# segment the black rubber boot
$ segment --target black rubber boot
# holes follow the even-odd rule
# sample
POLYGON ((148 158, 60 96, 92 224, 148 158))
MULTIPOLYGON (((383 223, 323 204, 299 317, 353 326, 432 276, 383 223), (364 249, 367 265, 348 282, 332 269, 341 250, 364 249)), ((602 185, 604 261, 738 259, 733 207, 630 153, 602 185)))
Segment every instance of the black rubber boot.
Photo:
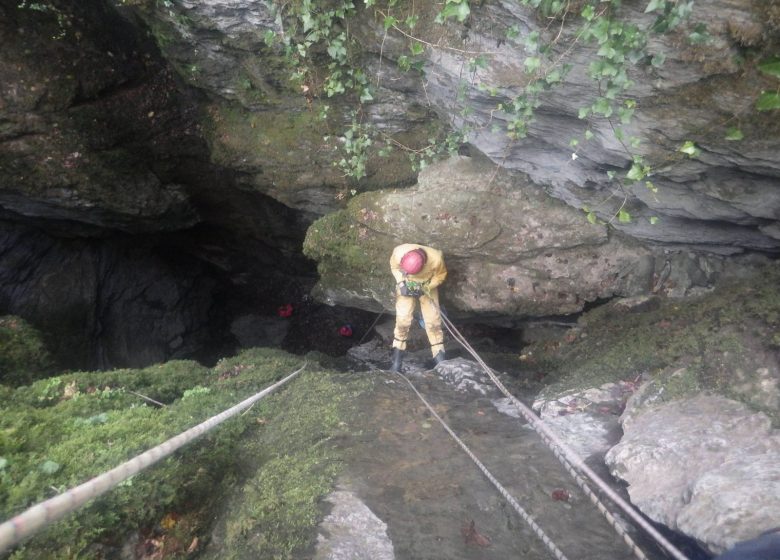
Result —
POLYGON ((400 372, 403 358, 403 351, 397 348, 394 348, 393 353, 393 359, 390 371, 395 372, 400 372))
POLYGON ((442 362, 446 360, 445 354, 444 350, 440 350, 433 359, 434 361, 434 366, 441 364, 442 362))

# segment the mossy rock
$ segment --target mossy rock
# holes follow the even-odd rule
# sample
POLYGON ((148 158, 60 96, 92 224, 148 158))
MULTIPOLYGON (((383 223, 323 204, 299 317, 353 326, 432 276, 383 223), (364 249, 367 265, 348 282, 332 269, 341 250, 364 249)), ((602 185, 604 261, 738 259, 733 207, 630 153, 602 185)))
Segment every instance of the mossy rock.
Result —
POLYGON ((740 401, 770 416, 775 424, 780 424, 780 342, 776 334, 780 331, 780 267, 769 266, 752 278, 727 281, 711 293, 688 299, 658 299, 652 309, 632 310, 618 301, 592 310, 581 317, 578 326, 558 341, 533 344, 525 350, 523 358, 528 365, 546 376, 546 396, 567 390, 599 386, 604 383, 625 380, 633 381, 643 376, 653 379, 661 400, 669 401, 703 392, 717 393, 740 401))
MULTIPOLYGON (((242 508, 231 508, 229 546, 242 549, 250 545, 255 557, 274 558, 311 545, 320 511, 320 497, 330 489, 340 461, 328 442, 345 426, 345 411, 358 388, 352 385, 345 391, 339 375, 309 362, 305 371, 287 386, 188 445, 20 545, 10 554, 11 559, 116 557, 124 544, 137 542, 171 558, 185 557, 189 548, 204 551, 214 526, 214 512, 222 509, 223 498, 252 487, 242 499, 242 508), (272 528, 277 537, 247 544, 245 536, 272 528), (295 476, 285 476, 293 461, 295 476), (285 508, 269 507, 283 500, 285 508)), ((110 372, 78 372, 43 380, 18 389, 4 389, 0 413, 0 516, 6 520, 28 507, 98 475, 247 398, 303 365, 302 358, 272 349, 250 349, 209 369, 189 361, 175 361, 139 370, 118 370, 110 372)))
POLYGON ((25 385, 44 377, 51 371, 52 361, 39 332, 23 319, 13 316, 2 316, 0 320, 0 383, 12 386, 25 385))

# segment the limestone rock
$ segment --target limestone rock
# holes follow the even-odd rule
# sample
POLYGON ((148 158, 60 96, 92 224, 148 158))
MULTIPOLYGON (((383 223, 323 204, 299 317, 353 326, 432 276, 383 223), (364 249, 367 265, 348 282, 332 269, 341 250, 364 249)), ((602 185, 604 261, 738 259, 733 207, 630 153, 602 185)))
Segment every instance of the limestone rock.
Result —
POLYGON ((752 413, 744 404, 719 396, 702 395, 691 398, 648 406, 632 415, 630 423, 623 423, 624 435, 620 442, 607 453, 606 460, 613 474, 626 482, 631 501, 652 519, 684 533, 703 543, 714 552, 719 552, 775 527, 780 516, 780 433, 771 427, 769 419, 763 413, 752 413))

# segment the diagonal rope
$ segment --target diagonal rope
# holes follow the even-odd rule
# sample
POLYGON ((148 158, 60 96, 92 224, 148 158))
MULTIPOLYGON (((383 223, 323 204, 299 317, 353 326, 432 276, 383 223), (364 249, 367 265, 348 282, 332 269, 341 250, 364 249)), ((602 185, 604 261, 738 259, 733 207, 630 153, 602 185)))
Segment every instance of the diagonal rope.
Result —
POLYGON ((630 536, 577 472, 583 472, 605 494, 639 526, 643 529, 676 560, 689 560, 685 555, 640 515, 632 505, 627 502, 590 468, 576 452, 567 444, 528 407, 511 394, 501 382, 491 368, 487 365, 440 308, 439 309, 445 326, 452 335, 475 359, 502 393, 507 397, 540 436, 590 499, 638 558, 645 560, 646 556, 630 536))
POLYGON ((304 363, 300 368, 281 380, 230 408, 187 430, 108 471, 54 497, 31 507, 22 513, 0 524, 0 554, 45 527, 52 524, 80 507, 90 500, 107 492, 125 480, 163 459, 190 442, 213 429, 223 422, 247 408, 285 384, 299 374, 308 365, 304 363))
POLYGON ((445 422, 406 376, 398 372, 396 373, 405 380, 423 403, 449 434, 472 460, 499 492, 512 506, 547 548, 554 557, 559 560, 567 560, 567 558, 563 553, 547 535, 544 531, 535 521, 531 515, 527 513, 509 492, 492 474, 476 456, 445 422))

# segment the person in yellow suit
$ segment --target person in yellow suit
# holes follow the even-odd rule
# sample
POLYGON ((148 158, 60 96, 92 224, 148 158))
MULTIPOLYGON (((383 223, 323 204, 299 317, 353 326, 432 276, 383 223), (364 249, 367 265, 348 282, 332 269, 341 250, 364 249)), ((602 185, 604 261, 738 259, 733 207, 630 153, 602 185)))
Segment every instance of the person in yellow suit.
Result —
POLYGON ((393 250, 390 260, 390 268, 396 282, 396 321, 394 330, 392 371, 396 372, 400 371, 415 308, 418 300, 435 364, 441 363, 445 358, 438 294, 438 286, 442 284, 448 274, 441 251, 427 246, 416 244, 401 244, 393 250))

